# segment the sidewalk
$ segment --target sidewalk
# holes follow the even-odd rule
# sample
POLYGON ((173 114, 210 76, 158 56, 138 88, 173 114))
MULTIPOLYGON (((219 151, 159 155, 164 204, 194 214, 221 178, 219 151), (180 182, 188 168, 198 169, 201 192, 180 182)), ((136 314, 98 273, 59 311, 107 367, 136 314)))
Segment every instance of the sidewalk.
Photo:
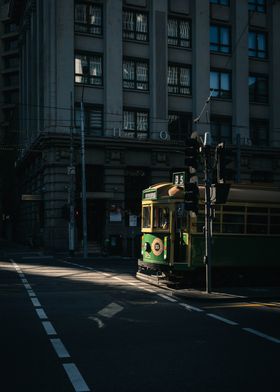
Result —
POLYGON ((215 289, 210 293, 206 293, 206 291, 200 290, 191 289, 173 290, 172 295, 179 298, 189 299, 204 300, 218 300, 229 301, 260 300, 270 299, 280 300, 280 287, 227 287, 223 288, 215 289))

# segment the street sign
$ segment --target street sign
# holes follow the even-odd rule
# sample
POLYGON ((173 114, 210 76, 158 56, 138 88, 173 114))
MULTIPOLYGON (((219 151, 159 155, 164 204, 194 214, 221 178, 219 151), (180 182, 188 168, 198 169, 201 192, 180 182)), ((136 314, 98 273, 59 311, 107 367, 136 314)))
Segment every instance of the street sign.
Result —
POLYGON ((175 172, 177 173, 173 173, 173 177, 172 181, 174 185, 180 186, 184 186, 185 184, 186 177, 186 173, 184 172, 175 172))
POLYGON ((31 194, 22 194, 21 200, 24 201, 40 201, 42 200, 42 196, 41 195, 31 194))

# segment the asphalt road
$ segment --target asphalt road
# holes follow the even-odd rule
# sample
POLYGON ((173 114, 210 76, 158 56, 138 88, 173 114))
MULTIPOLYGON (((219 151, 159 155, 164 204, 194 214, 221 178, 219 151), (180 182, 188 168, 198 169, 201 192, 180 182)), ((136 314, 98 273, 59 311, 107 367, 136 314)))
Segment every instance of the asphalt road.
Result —
POLYGON ((210 300, 206 299, 176 297, 173 293, 139 281, 135 277, 136 267, 130 261, 117 263, 113 260, 98 262, 69 261, 42 255, 18 253, 1 259, 0 264, 1 369, 0 391, 44 391, 151 392, 178 392, 279 391, 280 319, 280 301, 276 299, 255 300, 235 298, 210 300))

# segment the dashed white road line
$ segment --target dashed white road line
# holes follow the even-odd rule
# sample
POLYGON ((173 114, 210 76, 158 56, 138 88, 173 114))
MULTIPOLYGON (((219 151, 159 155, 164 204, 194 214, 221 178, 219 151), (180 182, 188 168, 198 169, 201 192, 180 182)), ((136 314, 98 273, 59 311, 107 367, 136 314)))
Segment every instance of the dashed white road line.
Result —
MULTIPOLYGON (((35 308, 36 313, 40 319, 46 321, 42 321, 42 325, 48 335, 58 335, 54 328, 51 322, 49 321, 47 316, 39 301, 27 280, 24 276, 17 264, 12 260, 10 260, 18 273, 27 292, 35 308)), ((63 366, 67 374, 69 379, 73 386, 76 392, 86 392, 90 390, 84 380, 78 369, 74 363, 62 363, 63 366)), ((62 342, 59 338, 54 338, 49 340, 50 341, 59 358, 70 358, 70 355, 62 342)))
POLYGON ((204 310, 193 306, 185 303, 180 303, 178 304, 190 311, 203 312, 204 312, 204 310))
POLYGON ((59 358, 69 358, 70 356, 68 352, 62 342, 61 339, 57 338, 53 339, 50 339, 51 343, 52 343, 53 347, 57 354, 59 358))
POLYGON ((36 307, 41 307, 41 305, 39 301, 36 297, 32 297, 30 298, 35 308, 36 307))
POLYGON ((228 324, 231 325, 238 325, 238 323, 222 317, 214 314, 208 313, 207 312, 207 316, 209 316, 223 322, 228 324))
POLYGON ((256 335, 260 337, 264 338, 275 343, 280 344, 280 340, 278 339, 263 333, 254 329, 250 328, 242 328, 243 330, 256 335))
POLYGON ((42 324, 48 336, 49 335, 57 335, 57 334, 51 322, 47 321, 43 321, 42 324))
POLYGON ((36 308, 38 309, 35 309, 37 314, 39 318, 43 320, 48 319, 48 318, 44 310, 45 309, 40 308, 36 308))
POLYGON ((63 366, 76 392, 85 392, 90 391, 85 381, 74 363, 64 363, 63 366))
POLYGON ((170 297, 164 294, 158 293, 157 295, 171 302, 179 302, 177 300, 170 297))

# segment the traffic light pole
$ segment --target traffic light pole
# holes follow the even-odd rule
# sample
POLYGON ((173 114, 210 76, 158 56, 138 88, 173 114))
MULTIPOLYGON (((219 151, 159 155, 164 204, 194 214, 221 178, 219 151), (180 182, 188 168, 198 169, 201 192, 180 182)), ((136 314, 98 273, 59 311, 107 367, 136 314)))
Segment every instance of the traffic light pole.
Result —
POLYGON ((205 252, 204 261, 206 268, 206 292, 210 294, 212 290, 211 285, 211 269, 212 265, 211 238, 211 149, 210 145, 205 145, 204 149, 205 167, 205 224, 204 228, 205 240, 205 252))
POLYGON ((84 109, 83 98, 81 101, 81 147, 82 179, 82 205, 83 227, 83 257, 86 258, 88 257, 88 250, 87 229, 87 205, 86 186, 86 182, 85 161, 85 144, 84 123, 84 109))

